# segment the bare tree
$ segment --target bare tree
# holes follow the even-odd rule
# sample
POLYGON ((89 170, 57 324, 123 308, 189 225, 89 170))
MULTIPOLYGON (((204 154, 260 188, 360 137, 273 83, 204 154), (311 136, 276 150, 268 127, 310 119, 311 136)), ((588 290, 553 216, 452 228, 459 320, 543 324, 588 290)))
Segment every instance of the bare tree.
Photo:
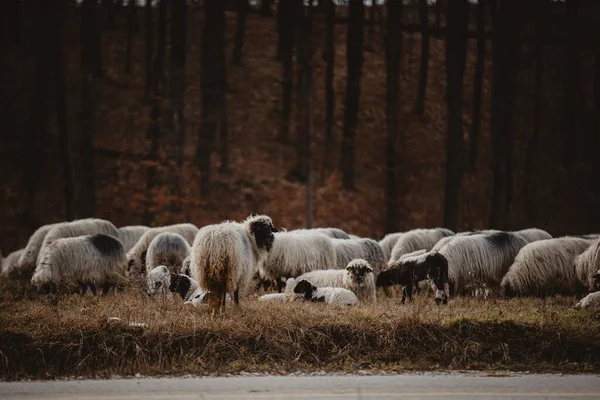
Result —
POLYGON ((485 31, 485 12, 486 0, 479 0, 477 7, 477 51, 476 68, 474 78, 472 122, 470 135, 469 164, 470 170, 474 171, 476 167, 478 146, 481 127, 482 104, 482 93, 483 79, 485 64, 485 48, 486 44, 485 31))
POLYGON ((237 65, 242 65, 242 53, 243 43, 246 26, 246 17, 248 6, 248 0, 237 0, 237 26, 235 36, 233 53, 232 58, 232 64, 237 65))
POLYGON ((373 45, 374 35, 374 31, 376 23, 375 22, 377 2, 376 0, 371 0, 371 4, 369 8, 369 22, 367 31, 366 44, 365 49, 368 51, 374 51, 373 45))
POLYGON ((293 57, 295 37, 296 16, 294 10, 294 4, 292 0, 280 2, 278 11, 282 20, 282 24, 280 32, 280 39, 282 66, 282 96, 281 125, 279 133, 279 140, 285 143, 289 141, 290 128, 292 111, 293 83, 294 85, 293 70, 293 57))
POLYGON ((419 0, 419 13, 421 29, 421 53, 419 79, 418 94, 415 109, 416 114, 423 115, 425 111, 426 92, 428 83, 428 68, 429 64, 430 42, 429 19, 429 7, 427 1, 429 0, 419 0))
POLYGON ((345 109, 344 125, 343 129, 341 149, 341 170, 343 179, 343 187, 348 190, 354 190, 355 168, 355 140, 358 122, 361 82, 364 57, 363 51, 364 37, 364 4, 362 0, 350 0, 348 14, 347 55, 347 68, 348 72, 346 88, 345 109))
POLYGON ((132 73, 131 64, 133 37, 136 27, 137 15, 136 7, 136 2, 132 0, 129 0, 127 10, 127 27, 126 40, 125 63, 125 71, 128 75, 132 73))
POLYGON ((152 91, 152 66, 154 41, 153 36, 153 17, 152 2, 148 0, 145 4, 144 16, 145 22, 145 64, 145 79, 144 96, 147 100, 150 96, 152 91))
MULTIPOLYGON (((170 51, 170 86, 172 122, 172 127, 176 152, 175 154, 177 167, 180 174, 183 163, 183 153, 185 134, 184 98, 185 86, 186 52, 187 21, 186 16, 187 5, 186 0, 171 0, 171 30, 170 38, 171 42, 170 51)), ((180 188, 176 191, 180 193, 180 188)))
POLYGON ((264 16, 271 17, 274 15, 272 10, 273 0, 261 0, 260 9, 260 14, 264 16))
POLYGON ((331 169, 331 157, 329 156, 332 152, 334 147, 334 130, 335 104, 334 73, 335 61, 335 21, 336 7, 333 0, 321 0, 324 4, 326 14, 325 31, 325 40, 323 54, 323 58, 326 64, 325 71, 325 109, 326 117, 324 154, 326 155, 323 159, 323 171, 322 182, 331 169))
POLYGON ((567 39, 564 82, 563 95, 563 127, 562 131, 565 136, 564 153, 563 155, 565 168, 568 170, 572 168, 573 164, 578 156, 579 137, 578 116, 578 111, 580 108, 580 88, 581 84, 580 80, 579 61, 580 53, 579 46, 580 38, 577 32, 577 26, 578 0, 566 0, 567 39))

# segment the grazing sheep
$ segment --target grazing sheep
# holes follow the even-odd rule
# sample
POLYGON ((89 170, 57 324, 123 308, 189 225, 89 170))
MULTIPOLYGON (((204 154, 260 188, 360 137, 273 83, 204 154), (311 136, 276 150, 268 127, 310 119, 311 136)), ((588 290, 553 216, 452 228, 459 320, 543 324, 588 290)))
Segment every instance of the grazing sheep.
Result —
POLYGON ((198 281, 201 287, 210 293, 208 301, 211 309, 215 310, 225 306, 225 297, 227 293, 233 294, 234 303, 239 304, 239 291, 245 289, 255 273, 264 262, 273 246, 275 229, 269 216, 250 216, 244 222, 240 223, 230 221, 206 226, 199 230, 192 247, 191 260, 190 266, 192 277, 198 281))
POLYGON ((6 258, 2 258, 2 256, 0 253, 0 273, 4 275, 8 274, 12 271, 18 270, 18 264, 19 260, 23 253, 24 253, 25 249, 20 249, 10 253, 6 258))
POLYGON ((600 271, 599 269, 593 277, 593 291, 600 291, 600 271))
POLYGON ((304 300, 317 303, 323 303, 344 306, 353 306, 359 303, 357 296, 351 291, 340 287, 324 287, 318 288, 309 281, 302 279, 294 286, 294 293, 297 295, 301 295, 304 300))
POLYGON ((390 233, 384 236, 379 242, 379 244, 382 249, 384 253, 385 260, 388 262, 391 256, 392 250, 396 243, 399 239, 405 232, 398 232, 394 233, 390 233))
POLYGON ((191 246, 190 248, 190 255, 188 255, 183 262, 182 267, 180 273, 185 275, 190 276, 191 272, 190 268, 191 256, 191 246))
POLYGON ((531 243, 535 241, 542 240, 550 239, 553 237, 549 233, 541 229, 535 228, 530 228, 517 231, 512 232, 521 235, 525 239, 527 243, 531 243))
POLYGON ((142 235, 136 244, 127 252, 128 266, 128 271, 131 277, 132 276, 140 275, 146 272, 145 257, 151 242, 157 236, 162 233, 167 232, 180 234, 187 242, 190 246, 192 244, 199 229, 194 225, 189 223, 181 223, 183 224, 178 224, 154 228, 152 228, 142 235))
POLYGON ((376 275, 378 273, 386 267, 386 260, 382 249, 377 241, 370 239, 331 239, 335 253, 336 265, 333 269, 342 269, 346 267, 350 261, 360 258, 368 261, 374 272, 376 275))
POLYGON ((310 232, 321 233, 331 238, 338 239, 350 239, 350 236, 344 231, 338 228, 313 228, 309 229, 297 229, 289 232, 294 232, 298 233, 303 232, 310 232))
POLYGON ((258 301, 265 302, 283 302, 285 298, 285 293, 270 293, 272 294, 267 294, 263 295, 258 298, 258 301))
POLYGON ((182 269, 184 261, 190 254, 191 249, 184 237, 177 233, 163 232, 156 236, 149 245, 146 257, 146 266, 148 271, 160 265, 166 265, 172 274, 178 273, 182 269))
POLYGON ((420 249, 431 250, 440 239, 449 236, 454 236, 456 233, 444 228, 434 228, 432 229, 415 229, 404 233, 397 241, 392 250, 390 260, 388 261, 394 261, 404 254, 410 253, 420 249))
POLYGON ((404 285, 401 303, 405 302, 407 296, 412 303, 412 297, 413 289, 418 288, 418 283, 423 280, 432 279, 436 289, 436 303, 440 303, 447 304, 449 294, 448 291, 448 268, 447 263, 443 257, 437 252, 427 252, 421 250, 402 256, 399 260, 392 262, 387 270, 383 271, 377 276, 376 287, 381 287, 385 288, 394 285, 404 285))
POLYGON ((575 271, 575 258, 584 252, 590 245, 589 241, 585 239, 568 237, 562 237, 533 242, 524 246, 515 258, 514 262, 500 283, 506 297, 513 297, 518 295, 545 296, 557 294, 574 295, 583 293, 585 289, 577 277, 575 271))
POLYGON ((152 228, 146 226, 140 225, 134 225, 130 226, 126 226, 118 228, 120 236, 119 238, 122 242, 126 252, 128 252, 138 241, 144 233, 145 233, 152 228))
POLYGON ((355 293, 360 301, 365 301, 376 302, 376 290, 373 269, 366 260, 360 259, 356 259, 347 264, 346 269, 326 270, 316 270, 302 275, 294 280, 290 278, 287 282, 285 292, 289 299, 294 297, 294 288, 299 281, 306 280, 319 287, 337 287, 350 290, 355 293))
POLYGON ((105 295, 112 287, 126 284, 126 258, 123 246, 119 239, 107 235, 98 234, 56 239, 50 243, 42 253, 38 265, 31 281, 40 293, 56 292, 58 283, 69 285, 79 285, 84 295, 88 285, 95 296, 97 287, 102 287, 105 295))
POLYGON ((575 258, 575 269, 576 275, 580 282, 590 291, 599 290, 595 288, 594 277, 597 273, 600 266, 600 239, 597 239, 582 253, 575 258))
POLYGON ((336 269, 336 257, 331 239, 323 234, 307 230, 303 231, 278 232, 274 234, 274 239, 273 246, 265 261, 259 269, 259 280, 265 287, 265 283, 273 281, 277 282, 277 287, 279 293, 283 287, 282 278, 296 277, 310 271, 320 269, 336 269))
MULTIPOLYGON (((207 296, 207 292, 203 290, 195 279, 183 274, 178 274, 173 277, 169 290, 172 292, 178 293, 184 301, 185 304, 191 304, 196 306, 207 303, 208 298, 207 296)), ((230 302, 230 297, 227 294, 226 301, 230 302)))
POLYGON ((356 235, 350 234, 349 233, 349 238, 352 239, 360 239, 362 238, 356 235))
POLYGON ((21 278, 19 277, 29 278, 33 273, 36 267, 37 260, 45 238, 48 232, 53 228, 64 223, 47 224, 37 229, 30 237, 26 246, 17 263, 6 271, 11 279, 21 278))
POLYGON ((600 309, 600 290, 589 294, 578 302, 575 307, 577 309, 589 309, 587 308, 596 309, 600 309))
POLYGON ((158 266, 148 272, 147 278, 148 294, 153 295, 159 293, 171 298, 170 284, 171 278, 169 269, 165 266, 158 266))

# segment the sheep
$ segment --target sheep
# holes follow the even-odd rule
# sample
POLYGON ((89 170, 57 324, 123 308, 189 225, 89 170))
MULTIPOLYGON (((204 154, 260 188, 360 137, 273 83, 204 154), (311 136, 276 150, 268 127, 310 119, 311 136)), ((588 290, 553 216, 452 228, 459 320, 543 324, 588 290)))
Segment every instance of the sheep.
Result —
POLYGON ((535 228, 530 228, 517 231, 512 232, 522 236, 527 242, 527 243, 531 243, 535 241, 542 240, 550 239, 553 237, 549 233, 541 229, 535 228))
POLYGON ((321 233, 331 238, 336 239, 350 239, 350 235, 349 235, 344 231, 338 228, 334 228, 328 227, 330 228, 321 228, 301 229, 297 229, 289 232, 303 233, 301 232, 310 232, 321 233))
POLYGON ((344 240, 342 239, 331 239, 322 233, 307 231, 300 231, 278 232, 274 234, 274 239, 273 246, 265 261, 259 269, 259 279, 264 287, 266 282, 275 281, 279 293, 283 287, 282 278, 296 277, 310 271, 318 269, 336 269, 336 254, 331 240, 344 240))
POLYGON ((154 268, 148 272, 146 280, 147 280, 148 294, 153 295, 159 293, 163 294, 167 297, 171 297, 170 284, 171 279, 169 270, 167 266, 161 265, 154 268))
POLYGON ((593 289, 591 290, 596 291, 600 291, 600 271, 599 269, 593 277, 593 286, 592 284, 593 289))
POLYGON ((149 245, 146 257, 146 266, 148 271, 160 265, 166 265, 172 274, 178 273, 182 269, 184 261, 190 254, 191 249, 184 237, 176 233, 164 232, 156 236, 149 245))
POLYGON ((600 290, 589 294, 578 302, 575 307, 577 309, 589 309, 587 308, 596 309, 600 309, 600 290))
POLYGON ((576 276, 585 287, 590 291, 598 290, 595 287, 594 277, 597 273, 598 269, 600 266, 600 239, 594 240, 589 248, 575 258, 575 268, 576 276))
POLYGON ((351 260, 360 258, 368 261, 372 268, 375 275, 385 268, 386 264, 385 256, 378 242, 371 239, 331 239, 335 252, 336 265, 335 269, 344 269, 351 260))
POLYGON ((382 249, 384 253, 385 261, 389 261, 393 247, 399 239, 405 232, 397 232, 395 233, 390 233, 384 236, 379 242, 379 244, 382 249))
POLYGON ((294 298, 294 288, 299 281, 306 280, 318 287, 338 287, 350 290, 355 293, 359 300, 372 302, 376 302, 376 292, 375 281, 372 268, 366 260, 362 259, 356 259, 347 264, 346 269, 326 270, 316 270, 302 275, 295 279, 288 279, 285 292, 288 299, 294 298))
POLYGON ((56 223, 44 225, 37 229, 30 237, 24 251, 19 258, 16 264, 15 264, 6 271, 11 279, 23 277, 28 278, 32 275, 36 267, 38 256, 43 244, 44 239, 49 231, 53 228, 66 222, 62 223, 56 223))
POLYGON ((18 264, 19 260, 23 253, 24 253, 25 249, 20 249, 10 253, 6 258, 2 258, 2 256, 0 253, 0 273, 3 275, 9 274, 11 270, 12 271, 18 270, 18 264))
POLYGON ((136 244, 127 252, 128 268, 128 273, 132 276, 140 275, 146 272, 145 258, 150 244, 155 237, 164 232, 177 233, 184 237, 188 244, 192 244, 199 229, 194 225, 189 223, 183 223, 181 224, 177 224, 154 228, 152 228, 142 235, 136 244))
POLYGON ((67 238, 55 239, 41 254, 41 258, 31 281, 40 293, 56 292, 58 283, 69 285, 78 284, 84 295, 88 286, 89 286, 94 296, 96 295, 96 286, 103 286, 103 293, 107 294, 111 288, 126 283, 126 258, 123 246, 119 239, 108 235, 96 234, 67 238))
MULTIPOLYGON (((191 304, 196 306, 207 303, 208 298, 207 296, 207 292, 200 288, 198 282, 189 276, 182 274, 178 274, 173 277, 169 290, 171 292, 178 293, 184 301, 184 304, 191 304)), ((229 295, 225 296, 228 303, 231 299, 229 295)))
POLYGON ((267 294, 263 295, 258 298, 258 301, 265 302, 283 302, 285 298, 285 293, 270 293, 272 294, 267 294))
POLYGON ((138 241, 144 233, 145 233, 152 228, 146 226, 140 225, 134 225, 130 226, 118 227, 120 238, 127 253, 138 241))
POLYGON ((533 242, 524 246, 515 258, 514 262, 502 280, 501 287, 505 297, 513 297, 519 295, 545 296, 557 294, 570 295, 580 294, 584 291, 584 287, 577 277, 575 271, 575 258, 584 252, 590 245, 589 241, 585 239, 568 237, 562 237, 533 242))
POLYGON ((184 260, 182 264, 182 269, 181 267, 180 273, 185 275, 190 276, 191 272, 190 268, 191 256, 191 246, 190 248, 190 255, 187 256, 184 260))
POLYGON ((434 228, 432 229, 417 229, 406 232, 400 236, 393 248, 391 254, 390 261, 397 260, 401 255, 412 252, 416 250, 424 249, 428 251, 432 249, 439 240, 445 237, 456 235, 453 231, 443 228, 434 228))
POLYGON ((399 260, 392 262, 387 270, 383 271, 377 276, 376 287, 381 287, 385 288, 390 286, 399 284, 404 285, 401 302, 403 305, 407 296, 412 303, 412 298, 413 288, 418 288, 418 282, 428 279, 432 279, 436 289, 436 303, 440 303, 447 304, 449 294, 448 279, 448 268, 447 263, 438 252, 427 252, 421 250, 402 256, 399 260))
POLYGON ((317 303, 319 302, 342 306, 356 306, 359 302, 357 296, 350 290, 338 287, 324 287, 318 288, 309 281, 302 279, 294 286, 294 294, 301 295, 304 300, 317 303))
POLYGON ((190 266, 192 277, 197 280, 202 288, 210 293, 208 297, 209 307, 214 311, 219 308, 225 308, 225 297, 227 293, 233 294, 234 303, 239 306, 239 291, 245 289, 255 273, 263 264, 273 246, 275 228, 270 217, 260 215, 248 217, 244 222, 240 223, 230 221, 206 226, 199 230, 193 243, 190 266))

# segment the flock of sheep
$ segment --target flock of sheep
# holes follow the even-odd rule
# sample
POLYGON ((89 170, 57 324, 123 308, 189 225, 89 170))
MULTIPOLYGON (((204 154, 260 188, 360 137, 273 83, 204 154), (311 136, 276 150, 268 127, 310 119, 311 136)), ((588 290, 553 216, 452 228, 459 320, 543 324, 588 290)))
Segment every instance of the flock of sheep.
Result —
POLYGON ((253 290, 273 288, 276 293, 262 295, 258 301, 306 301, 351 306, 363 302, 376 302, 377 287, 388 293, 391 286, 402 285, 402 302, 412 300, 413 292, 433 290, 436 303, 446 304, 450 296, 549 296, 557 294, 581 296, 589 292, 576 306, 600 308, 600 235, 567 236, 555 238, 545 231, 534 228, 517 231, 488 230, 456 233, 444 228, 420 229, 386 235, 381 241, 356 237, 336 228, 321 228, 278 231, 268 215, 249 216, 242 222, 227 221, 198 228, 188 223, 160 227, 130 226, 118 228, 109 221, 93 218, 44 225, 33 233, 25 248, 12 253, 2 260, 1 271, 11 279, 29 279, 39 292, 78 291, 84 295, 89 288, 95 296, 99 287, 104 293, 142 286, 145 293, 170 297, 178 293, 186 303, 197 305, 205 303, 214 310, 224 308, 227 302, 239 303, 239 299, 253 290))

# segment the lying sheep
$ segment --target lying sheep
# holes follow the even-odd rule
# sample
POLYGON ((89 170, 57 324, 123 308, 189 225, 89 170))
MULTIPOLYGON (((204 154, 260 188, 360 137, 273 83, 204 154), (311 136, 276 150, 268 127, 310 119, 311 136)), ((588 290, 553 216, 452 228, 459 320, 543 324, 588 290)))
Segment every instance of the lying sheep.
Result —
POLYGON ((377 274, 386 267, 386 261, 385 256, 378 242, 371 239, 331 239, 335 253, 336 266, 332 268, 338 269, 342 269, 346 267, 350 261, 360 258, 366 260, 372 268, 374 273, 377 274))
POLYGON ((29 278, 33 273, 36 267, 37 260, 45 238, 49 231, 53 228, 66 222, 61 223, 47 224, 37 229, 30 237, 26 246, 17 263, 8 269, 7 272, 11 279, 24 278, 29 278))
POLYGON ((515 258, 513 263, 501 282, 501 286, 506 297, 513 297, 518 295, 535 296, 547 296, 556 294, 575 295, 583 293, 586 289, 576 276, 574 267, 576 257, 581 254, 590 246, 590 242, 585 239, 569 237, 563 237, 533 242, 524 246, 515 258))
POLYGON ((361 302, 367 301, 372 302, 376 302, 376 290, 373 269, 366 260, 360 259, 356 259, 347 264, 346 269, 338 270, 318 270, 307 273, 300 276, 296 279, 288 279, 285 292, 288 298, 292 299, 294 296, 294 288, 299 281, 306 280, 319 288, 328 287, 337 287, 347 289, 355 293, 358 298, 361 302))
POLYGON ((416 229, 406 232, 399 237, 392 250, 389 261, 392 262, 398 259, 404 254, 410 253, 420 249, 424 249, 428 251, 432 249, 440 239, 449 236, 453 236, 456 234, 452 231, 444 228, 435 228, 431 229, 416 229))
POLYGON ((171 278, 169 269, 165 266, 158 266, 149 271, 146 278, 147 282, 148 293, 151 295, 156 295, 154 294, 160 293, 168 297, 171 297, 170 284, 171 278))
POLYGON ((317 303, 323 303, 344 306, 353 306, 359 303, 357 296, 351 291, 340 287, 324 287, 318 288, 309 281, 302 279, 294 286, 294 293, 297 295, 301 295, 304 300, 317 303))
POLYGON ((97 287, 102 287, 104 295, 108 293, 111 288, 126 284, 126 260, 124 248, 119 239, 107 235, 97 234, 68 238, 55 239, 42 253, 38 265, 31 281, 38 291, 43 293, 56 292, 59 283, 71 286, 79 285, 84 295, 88 286, 95 297, 97 287))
POLYGON ((269 216, 251 216, 241 223, 231 221, 206 226, 199 230, 192 247, 191 260, 190 266, 192 277, 197 280, 202 288, 209 292, 209 307, 214 310, 225 306, 225 294, 231 294, 235 303, 239 305, 239 291, 246 288, 254 275, 264 262, 273 246, 275 229, 269 216))
POLYGON ((307 230, 303 231, 278 232, 274 234, 274 239, 273 246, 265 261, 259 269, 259 279, 261 283, 276 281, 278 292, 281 292, 285 279, 292 277, 296 277, 310 271, 320 269, 336 269, 336 256, 331 239, 323 234, 307 230))
POLYGON ((350 239, 350 235, 349 235, 344 231, 338 228, 333 228, 321 228, 301 229, 297 229, 289 232, 294 232, 299 233, 306 232, 321 233, 331 238, 338 239, 350 239))
POLYGON ((575 258, 575 269, 576 275, 580 282, 590 291, 598 290, 594 281, 594 276, 597 275, 598 269, 600 265, 600 239, 597 239, 581 254, 575 258))
POLYGON ((25 249, 20 249, 10 253, 6 258, 2 258, 2 256, 0 253, 0 273, 3 275, 8 274, 12 271, 18 270, 18 266, 19 260, 23 253, 24 253, 25 249))
POLYGON ((283 302, 285 298, 285 293, 270 293, 272 294, 267 294, 263 295, 258 298, 258 301, 265 302, 283 302))
POLYGON ((190 246, 192 244, 198 229, 195 225, 188 223, 181 223, 183 224, 178 224, 154 228, 152 228, 142 235, 136 244, 127 252, 128 266, 128 271, 131 277, 132 276, 140 275, 146 272, 145 258, 150 244, 155 237, 162 233, 167 232, 180 234, 190 246))
POLYGON ((183 266, 185 259, 190 256, 191 248, 186 241, 184 237, 176 233, 164 232, 157 235, 150 243, 146 256, 146 269, 150 270, 160 265, 166 266, 172 274, 180 272, 183 266))
POLYGON ((379 244, 382 249, 384 253, 385 261, 389 261, 394 246, 399 239, 405 232, 397 232, 395 233, 390 233, 384 236, 379 242, 379 244))
MULTIPOLYGON (((176 274, 173 279, 169 289, 171 292, 178 293, 184 301, 184 304, 191 304, 196 306, 207 303, 208 298, 207 296, 207 292, 200 288, 198 282, 189 276, 181 274, 176 274)), ((226 298, 226 302, 228 302, 232 299, 227 294, 226 298)))
POLYGON ((126 252, 128 252, 138 241, 144 233, 145 233, 152 228, 146 226, 140 225, 133 225, 131 226, 126 226, 118 228, 121 242, 122 242, 126 252))
POLYGON ((578 302, 575 307, 577 309, 600 309, 600 290, 589 294, 578 302))

